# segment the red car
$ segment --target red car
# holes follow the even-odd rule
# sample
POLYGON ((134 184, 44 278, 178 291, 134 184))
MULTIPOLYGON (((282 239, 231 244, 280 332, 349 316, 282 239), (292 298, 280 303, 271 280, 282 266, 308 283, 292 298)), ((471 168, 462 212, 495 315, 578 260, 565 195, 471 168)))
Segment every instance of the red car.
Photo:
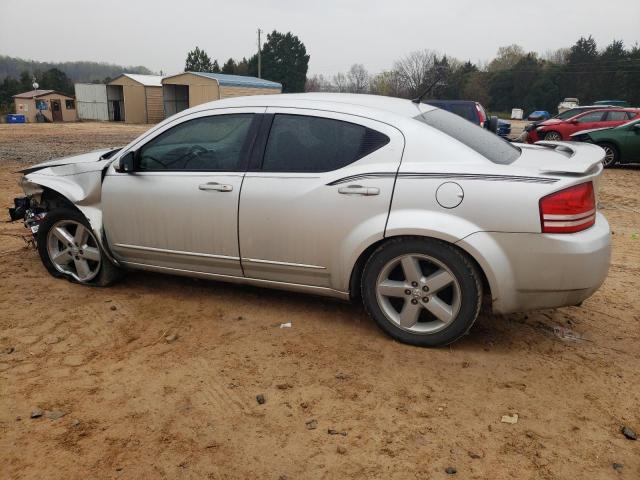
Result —
POLYGON ((545 140, 558 141, 563 140, 567 141, 571 140, 571 135, 579 131, 598 128, 606 128, 618 126, 633 119, 640 118, 640 109, 634 108, 606 108, 604 109, 594 110, 579 114, 570 118, 564 120, 556 119, 550 119, 541 123, 535 128, 528 132, 527 143, 534 143, 540 140, 545 140))

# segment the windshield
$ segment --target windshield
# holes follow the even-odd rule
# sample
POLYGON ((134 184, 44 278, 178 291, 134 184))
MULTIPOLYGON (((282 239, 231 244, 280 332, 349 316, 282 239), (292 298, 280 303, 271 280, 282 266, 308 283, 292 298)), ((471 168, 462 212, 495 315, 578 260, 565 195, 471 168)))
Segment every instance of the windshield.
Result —
POLYGON ((446 134, 462 143, 475 151, 494 163, 501 164, 510 164, 516 160, 520 155, 520 150, 507 141, 483 128, 447 111, 439 109, 436 109, 417 116, 415 119, 432 127, 446 134))
POLYGON ((554 118, 558 119, 563 120, 570 118, 586 111, 585 109, 578 108, 574 108, 565 111, 556 115, 554 118))

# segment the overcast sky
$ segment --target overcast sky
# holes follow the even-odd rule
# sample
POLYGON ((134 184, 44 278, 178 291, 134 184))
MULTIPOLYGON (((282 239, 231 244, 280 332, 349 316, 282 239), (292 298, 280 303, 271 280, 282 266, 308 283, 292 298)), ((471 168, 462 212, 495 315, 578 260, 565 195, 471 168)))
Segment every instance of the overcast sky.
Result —
POLYGON ((44 61, 92 60, 127 65, 143 65, 153 70, 174 73, 183 70, 186 52, 197 45, 222 64, 228 58, 250 57, 256 50, 256 30, 292 32, 302 40, 311 56, 309 73, 332 74, 347 70, 352 63, 362 63, 372 74, 391 67, 394 60, 414 50, 428 48, 457 57, 462 60, 485 61, 494 56, 499 46, 517 43, 526 49, 541 52, 571 45, 581 36, 593 35, 601 48, 615 39, 622 40, 628 46, 640 41, 640 0, 533 0, 529 1, 463 0, 430 1, 426 0, 224 0, 0 0, 0 54, 44 61))

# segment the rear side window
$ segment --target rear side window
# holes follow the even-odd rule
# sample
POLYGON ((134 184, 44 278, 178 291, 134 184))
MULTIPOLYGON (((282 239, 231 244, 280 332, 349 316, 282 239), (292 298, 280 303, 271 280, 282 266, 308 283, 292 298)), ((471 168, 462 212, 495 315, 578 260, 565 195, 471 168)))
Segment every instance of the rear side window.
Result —
POLYGON ((507 141, 479 126, 471 123, 458 116, 443 110, 437 109, 418 115, 415 119, 432 127, 457 140, 485 157, 493 163, 502 164, 509 164, 515 161, 520 155, 520 150, 507 141))
POLYGON ((627 112, 623 111, 609 111, 606 120, 609 121, 625 121, 629 119, 627 112))
POLYGON ((347 122, 326 118, 296 115, 276 114, 273 121, 265 151, 262 170, 270 172, 325 172, 339 169, 360 159, 387 144, 390 140, 386 135, 363 126, 347 122))

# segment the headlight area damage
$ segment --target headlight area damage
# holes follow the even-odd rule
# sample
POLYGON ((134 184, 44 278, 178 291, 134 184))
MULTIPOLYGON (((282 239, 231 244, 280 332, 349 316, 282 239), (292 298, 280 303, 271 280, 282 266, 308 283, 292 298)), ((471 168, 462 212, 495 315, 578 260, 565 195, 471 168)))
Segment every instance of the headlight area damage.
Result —
POLYGON ((49 212, 58 208, 70 208, 80 211, 87 219, 95 236, 99 241, 105 252, 115 264, 104 241, 101 202, 101 194, 102 180, 111 161, 111 149, 43 163, 21 171, 25 175, 19 180, 25 196, 14 199, 14 207, 8 209, 11 221, 23 220, 26 227, 36 236, 40 224, 49 212))

